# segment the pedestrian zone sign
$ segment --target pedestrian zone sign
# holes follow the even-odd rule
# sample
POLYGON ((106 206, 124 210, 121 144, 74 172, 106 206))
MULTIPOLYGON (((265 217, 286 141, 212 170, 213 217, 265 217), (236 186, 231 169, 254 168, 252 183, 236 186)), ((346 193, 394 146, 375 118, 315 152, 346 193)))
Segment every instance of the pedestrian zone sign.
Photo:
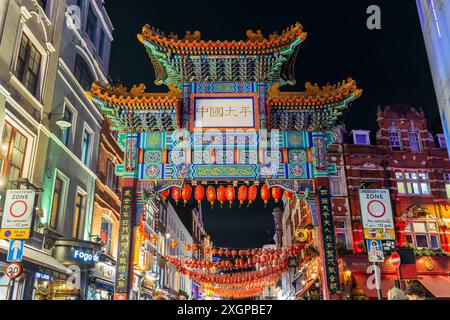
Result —
POLYGON ((35 191, 31 190, 8 190, 6 194, 5 203, 0 233, 0 239, 18 240, 30 238, 30 234, 33 218, 33 214, 35 211, 35 191))

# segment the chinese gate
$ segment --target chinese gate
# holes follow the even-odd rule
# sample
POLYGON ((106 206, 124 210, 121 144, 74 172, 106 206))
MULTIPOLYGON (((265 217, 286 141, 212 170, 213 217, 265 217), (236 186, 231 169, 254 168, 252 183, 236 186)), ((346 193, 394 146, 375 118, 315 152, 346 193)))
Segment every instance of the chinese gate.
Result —
POLYGON ((282 86, 295 84, 294 65, 301 45, 308 37, 299 23, 286 29, 279 35, 275 33, 266 38, 259 32, 247 31, 247 41, 203 41, 199 32, 187 32, 183 40, 174 35, 166 36, 163 32, 146 25, 138 38, 144 45, 154 67, 157 85, 167 84, 169 91, 164 93, 145 93, 143 84, 128 91, 125 87, 94 84, 88 95, 110 121, 112 130, 119 131, 119 142, 125 151, 125 163, 116 167, 116 174, 123 177, 123 197, 117 268, 116 299, 128 299, 131 288, 133 232, 130 223, 136 224, 146 201, 171 188, 182 188, 185 184, 196 185, 229 181, 234 185, 245 184, 266 185, 270 188, 278 187, 293 193, 299 198, 305 199, 311 207, 319 237, 325 298, 332 298, 340 289, 328 181, 328 175, 336 172, 336 167, 327 161, 327 148, 333 141, 332 131, 347 110, 349 103, 362 95, 352 78, 335 85, 320 86, 307 83, 305 92, 280 92, 282 86))

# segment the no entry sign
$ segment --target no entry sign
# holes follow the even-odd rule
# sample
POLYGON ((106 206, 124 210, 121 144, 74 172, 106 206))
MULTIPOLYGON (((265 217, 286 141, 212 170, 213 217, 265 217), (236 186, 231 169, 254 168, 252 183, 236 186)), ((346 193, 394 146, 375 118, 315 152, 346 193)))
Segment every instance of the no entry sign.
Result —
POLYGON ((394 222, 392 212, 391 202, 390 198, 389 191, 385 189, 360 189, 360 198, 361 214, 363 222, 363 229, 383 229, 385 230, 394 229, 394 222))
POLYGON ((35 191, 31 190, 8 190, 6 194, 5 203, 2 222, 0 232, 0 239, 9 239, 13 240, 28 239, 30 236, 30 232, 34 210, 35 200, 35 191))
POLYGON ((397 269, 399 269, 401 264, 401 260, 400 255, 396 252, 394 252, 391 256, 390 261, 393 266, 397 269))

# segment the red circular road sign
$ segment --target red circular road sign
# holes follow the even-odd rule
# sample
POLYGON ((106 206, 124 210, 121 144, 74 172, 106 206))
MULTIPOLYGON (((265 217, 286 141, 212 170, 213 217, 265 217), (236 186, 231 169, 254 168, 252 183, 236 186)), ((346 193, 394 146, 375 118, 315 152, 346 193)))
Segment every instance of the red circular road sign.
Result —
POLYGON ((374 201, 370 201, 367 205, 367 209, 370 215, 376 218, 380 218, 384 216, 386 212, 386 208, 384 204, 381 201, 377 200, 372 200, 374 201))
POLYGON ((21 263, 11 263, 7 265, 6 268, 5 272, 7 276, 11 279, 15 279, 19 277, 22 273, 22 268, 20 264, 21 263))
POLYGON ((400 255, 396 252, 394 252, 391 256, 390 260, 392 265, 397 269, 399 268, 401 264, 401 260, 400 255))
POLYGON ((28 206, 26 202, 22 200, 19 200, 12 203, 9 210, 10 211, 10 215, 14 217, 15 218, 20 218, 24 216, 27 212, 28 210, 28 206))

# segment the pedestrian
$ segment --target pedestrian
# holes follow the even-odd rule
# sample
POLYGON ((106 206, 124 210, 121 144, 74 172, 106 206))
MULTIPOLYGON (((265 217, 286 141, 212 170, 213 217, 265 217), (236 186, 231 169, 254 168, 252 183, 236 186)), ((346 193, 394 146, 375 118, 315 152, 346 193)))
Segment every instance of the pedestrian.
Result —
POLYGON ((388 292, 388 300, 407 300, 407 298, 403 291, 398 288, 394 286, 388 292))
POLYGON ((427 297, 426 291, 425 290, 421 284, 415 281, 413 281, 405 291, 406 297, 407 295, 408 300, 425 300, 427 297))

